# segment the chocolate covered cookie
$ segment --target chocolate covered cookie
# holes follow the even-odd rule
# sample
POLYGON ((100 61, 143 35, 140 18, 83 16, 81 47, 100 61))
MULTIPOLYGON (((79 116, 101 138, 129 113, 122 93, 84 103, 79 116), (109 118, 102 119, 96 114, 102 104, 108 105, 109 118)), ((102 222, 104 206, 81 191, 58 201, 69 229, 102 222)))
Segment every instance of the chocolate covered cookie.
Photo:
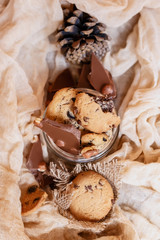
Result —
POLYGON ((25 216, 29 214, 30 214, 35 211, 43 204, 47 197, 47 193, 45 192, 36 185, 31 185, 33 186, 28 187, 25 192, 22 193, 21 197, 20 201, 21 199, 22 208, 21 213, 24 217, 25 216))
POLYGON ((108 214, 112 207, 112 201, 114 198, 114 194, 111 186, 107 180, 104 177, 97 173, 93 171, 88 171, 78 174, 78 175, 72 182, 71 186, 70 187, 70 193, 72 193, 73 194, 71 203, 70 207, 70 211, 76 219, 80 220, 89 221, 98 221, 102 219, 108 214))
POLYGON ((107 131, 114 127, 118 126, 120 122, 120 118, 117 115, 115 111, 114 104, 112 100, 107 101, 105 98, 101 97, 90 96, 89 94, 85 93, 81 93, 77 94, 76 99, 74 104, 75 108, 74 113, 75 116, 77 121, 86 129, 92 132, 98 133, 102 133, 107 131))

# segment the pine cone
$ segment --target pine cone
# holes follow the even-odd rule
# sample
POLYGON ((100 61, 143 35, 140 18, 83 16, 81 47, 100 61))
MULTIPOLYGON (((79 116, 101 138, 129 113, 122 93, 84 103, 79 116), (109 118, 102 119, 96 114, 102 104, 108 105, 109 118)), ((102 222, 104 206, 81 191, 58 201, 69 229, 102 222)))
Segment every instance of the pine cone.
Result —
POLYGON ((60 43, 62 51, 68 61, 74 64, 86 63, 90 62, 92 53, 93 53, 100 59, 105 56, 106 53, 109 49, 108 44, 109 36, 104 32, 106 28, 104 24, 99 22, 95 17, 92 17, 88 14, 79 10, 73 4, 73 10, 67 9, 67 8, 63 10, 64 14, 64 21, 63 25, 58 28, 57 38, 60 43))

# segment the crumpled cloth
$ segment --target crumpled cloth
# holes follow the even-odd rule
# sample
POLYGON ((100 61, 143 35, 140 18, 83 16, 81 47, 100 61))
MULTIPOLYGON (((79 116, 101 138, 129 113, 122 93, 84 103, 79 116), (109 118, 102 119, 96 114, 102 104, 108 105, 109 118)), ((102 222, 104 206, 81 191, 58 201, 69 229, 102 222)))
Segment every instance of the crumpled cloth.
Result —
POLYGON ((60 54, 59 47, 55 42, 48 39, 55 32, 58 26, 63 20, 63 16, 60 1, 56 0, 35 1, 31 0, 1 0, 0 7, 0 140, 0 240, 14 240, 86 239, 117 240, 117 239, 144 240, 160 240, 160 215, 159 211, 160 193, 160 120, 159 116, 160 112, 160 48, 159 44, 160 40, 160 1, 152 0, 139 1, 135 0, 73 0, 68 2, 76 4, 78 8, 94 16, 107 25, 107 33, 111 36, 110 49, 105 58, 103 64, 111 72, 117 87, 118 95, 116 104, 119 108, 119 114, 122 119, 117 143, 111 154, 103 160, 108 161, 115 158, 124 163, 124 168, 122 172, 122 184, 117 209, 117 219, 103 235, 99 235, 94 231, 90 236, 87 231, 69 223, 67 219, 61 216, 52 202, 48 201, 36 212, 22 219, 21 215, 20 192, 20 187, 26 184, 31 184, 35 180, 25 167, 25 163, 29 145, 36 131, 33 125, 33 117, 42 113, 45 93, 45 85, 48 79, 53 81, 57 73, 68 66, 64 57, 60 54))

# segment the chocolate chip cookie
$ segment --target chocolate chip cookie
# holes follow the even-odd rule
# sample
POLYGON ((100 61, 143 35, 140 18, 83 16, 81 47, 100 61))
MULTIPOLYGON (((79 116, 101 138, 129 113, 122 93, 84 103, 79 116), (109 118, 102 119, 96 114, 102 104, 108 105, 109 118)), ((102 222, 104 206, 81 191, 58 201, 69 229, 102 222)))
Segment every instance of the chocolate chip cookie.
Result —
POLYGON ((22 208, 21 213, 24 217, 25 216, 29 214, 30 214, 35 211, 43 204, 47 197, 47 193, 45 192, 36 185, 32 185, 26 189, 25 192, 22 193, 21 197, 20 201, 21 199, 22 208))
POLYGON ((80 220, 89 221, 98 221, 105 217, 108 214, 112 207, 112 200, 114 199, 114 195, 113 190, 111 186, 107 180, 104 177, 97 173, 93 171, 88 171, 80 173, 74 180, 73 180, 71 185, 70 186, 70 191, 73 195, 70 207, 70 211, 76 219, 80 220))
POLYGON ((82 148, 81 152, 82 156, 86 158, 90 158, 92 156, 97 155, 97 153, 103 149, 110 140, 112 136, 112 130, 105 133, 100 134, 94 133, 90 133, 84 134, 81 138, 81 142, 82 148))
POLYGON ((48 106, 47 109, 46 113, 46 117, 52 120, 55 120, 62 123, 68 123, 70 119, 71 120, 76 118, 75 117, 73 113, 73 106, 76 96, 77 92, 75 89, 71 88, 64 88, 56 92, 52 100, 48 106))
POLYGON ((49 104, 47 108, 46 115, 46 117, 52 120, 56 121, 60 123, 66 123, 74 125, 77 129, 83 130, 83 127, 80 125, 78 123, 75 119, 74 112, 73 114, 74 107, 74 103, 76 96, 77 92, 78 91, 73 88, 64 88, 58 91, 57 91, 52 100, 49 104))
POLYGON ((79 124, 80 124, 86 129, 92 132, 98 133, 102 133, 107 131, 114 127, 118 126, 120 122, 120 118, 117 115, 115 111, 114 104, 112 100, 107 101, 105 98, 101 97, 90 96, 89 94, 82 92, 84 93, 81 93, 77 94, 76 99, 74 103, 75 108, 74 110, 74 114, 79 124))

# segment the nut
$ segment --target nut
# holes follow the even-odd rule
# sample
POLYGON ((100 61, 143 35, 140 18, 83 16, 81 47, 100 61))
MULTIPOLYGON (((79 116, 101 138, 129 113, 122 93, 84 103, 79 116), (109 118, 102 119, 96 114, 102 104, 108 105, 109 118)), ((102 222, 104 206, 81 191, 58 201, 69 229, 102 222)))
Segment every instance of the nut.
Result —
POLYGON ((82 154, 84 158, 88 158, 87 159, 98 154, 98 151, 96 150, 90 150, 82 154))
POLYGON ((43 172, 47 170, 47 167, 45 162, 43 161, 44 162, 40 162, 38 166, 38 170, 41 172, 43 172))
POLYGON ((37 136, 39 135, 34 135, 31 142, 33 143, 38 142, 39 137, 37 136))
POLYGON ((107 85, 104 85, 101 91, 102 94, 105 95, 109 95, 113 93, 113 87, 109 84, 105 84, 107 85))
POLYGON ((64 147, 65 146, 65 142, 61 140, 58 140, 54 143, 59 147, 64 147))
POLYGON ((37 118, 34 120, 34 124, 39 127, 42 127, 42 122, 41 124, 42 119, 41 118, 37 118))

